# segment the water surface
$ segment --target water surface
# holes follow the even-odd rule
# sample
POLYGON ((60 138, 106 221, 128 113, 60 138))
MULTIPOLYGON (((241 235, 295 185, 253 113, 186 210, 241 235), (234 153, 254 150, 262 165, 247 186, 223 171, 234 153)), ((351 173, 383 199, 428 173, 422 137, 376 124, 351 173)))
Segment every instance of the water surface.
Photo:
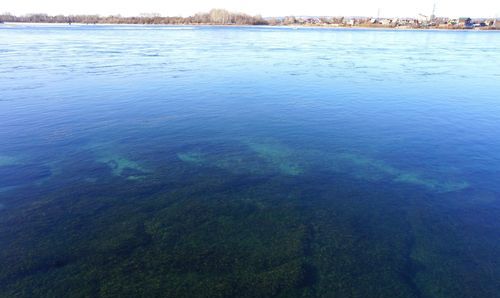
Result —
POLYGON ((497 297, 500 292, 500 103, 500 36, 497 32, 298 29, 263 27, 79 26, 0 26, 0 295, 7 297, 122 296, 139 297, 497 297))

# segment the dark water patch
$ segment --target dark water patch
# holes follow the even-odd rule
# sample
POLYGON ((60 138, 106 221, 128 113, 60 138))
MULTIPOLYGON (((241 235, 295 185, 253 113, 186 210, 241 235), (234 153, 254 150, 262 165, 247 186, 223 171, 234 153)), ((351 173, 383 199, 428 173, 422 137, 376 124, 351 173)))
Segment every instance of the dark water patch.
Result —
MULTIPOLYGON (((69 291, 93 291, 96 285, 91 268, 99 268, 98 287, 107 289, 114 295, 129 295, 137 291, 150 296, 159 291, 173 295, 210 296, 219 294, 243 296, 326 297, 330 295, 368 295, 418 297, 423 289, 419 277, 430 266, 447 267, 416 256, 428 240, 424 234, 413 232, 415 222, 407 215, 420 196, 410 187, 396 192, 363 180, 354 180, 346 175, 317 173, 300 177, 236 175, 221 168, 193 168, 180 162, 177 170, 151 173, 152 179, 131 183, 109 172, 103 180, 88 184, 74 184, 49 195, 41 195, 38 203, 10 211, 9 215, 0 219, 0 239, 12 244, 0 256, 8 265, 0 275, 7 292, 15 291, 17 284, 42 295, 64 290, 57 284, 70 282, 61 276, 70 271, 82 281, 69 291), (44 285, 37 282, 41 275, 51 277, 44 285), (24 252, 14 259, 20 248, 24 252), (414 192, 409 197, 407 190, 414 192)), ((419 227, 432 228, 443 214, 434 211, 419 227)), ((439 234, 450 232, 444 229, 439 234)))
POLYGON ((161 55, 158 53, 141 53, 140 56, 149 57, 158 57, 161 55))
MULTIPOLYGON (((138 279, 132 285, 142 287, 144 280, 138 276, 133 264, 143 264, 157 276, 169 282, 163 288, 172 290, 176 279, 188 274, 198 276, 196 280, 189 281, 182 289, 197 296, 202 285, 208 293, 216 294, 218 289, 213 282, 217 280, 226 286, 228 291, 249 295, 276 295, 280 293, 289 293, 293 287, 303 287, 307 269, 301 260, 303 229, 293 208, 286 211, 271 204, 255 204, 253 197, 264 201, 280 199, 256 194, 254 188, 249 186, 233 189, 229 188, 213 192, 215 188, 205 184, 213 193, 207 197, 207 192, 193 192, 192 187, 186 186, 187 196, 178 190, 171 194, 157 194, 170 202, 162 208, 158 198, 148 197, 142 193, 128 189, 126 197, 121 196, 119 206, 112 202, 118 199, 92 198, 93 189, 98 190, 97 186, 87 187, 87 193, 76 193, 70 189, 60 191, 42 205, 46 213, 43 218, 57 218, 57 225, 37 225, 39 216, 33 217, 23 224, 24 228, 17 231, 42 230, 46 242, 50 240, 55 251, 64 248, 78 255, 76 259, 42 259, 41 247, 42 243, 30 234, 16 236, 17 241, 34 241, 38 244, 30 249, 39 252, 40 259, 26 260, 20 262, 31 269, 15 273, 5 273, 3 281, 9 283, 13 274, 19 281, 29 280, 42 271, 50 276, 67 267, 79 266, 85 272, 83 262, 103 266, 116 276, 104 283, 122 282, 126 274, 138 279), (145 208, 150 200, 155 201, 156 210, 145 208), (61 233, 72 233, 72 237, 61 237, 61 233), (133 198, 140 193, 142 200, 138 201, 133 198), (116 209, 110 209, 114 204, 116 209)), ((11 224, 19 218, 13 213, 5 224, 11 224)), ((16 272, 16 266, 10 263, 8 272, 16 272)), ((22 212, 36 214, 38 209, 28 209, 22 212)), ((9 231, 9 235, 17 235, 16 231, 9 231)), ((124 289, 119 293, 126 294, 129 289, 124 289)), ((3 253, 14 253, 13 249, 3 253)), ((16 243, 27 248, 22 242, 16 243)), ((262 188, 258 193, 266 190, 262 188)))
POLYGON ((49 167, 39 165, 29 164, 27 165, 12 165, 0 166, 0 187, 19 186, 17 185, 29 184, 51 176, 51 171, 49 167))

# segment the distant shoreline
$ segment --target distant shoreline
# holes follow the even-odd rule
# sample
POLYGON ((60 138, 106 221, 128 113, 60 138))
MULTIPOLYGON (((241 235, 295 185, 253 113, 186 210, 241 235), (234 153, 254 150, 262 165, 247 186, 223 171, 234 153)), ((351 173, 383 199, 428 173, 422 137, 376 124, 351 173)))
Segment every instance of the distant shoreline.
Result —
POLYGON ((171 25, 204 26, 282 26, 298 28, 307 27, 344 28, 392 29, 396 30, 405 29, 421 29, 426 30, 430 29, 445 30, 500 30, 500 21, 498 17, 478 18, 462 17, 456 18, 440 17, 433 14, 427 15, 420 14, 416 17, 401 17, 333 16, 299 16, 263 17, 259 15, 253 16, 242 13, 231 12, 224 9, 213 9, 207 12, 185 17, 177 16, 162 16, 157 13, 142 14, 138 16, 131 16, 111 15, 107 16, 93 15, 49 15, 41 13, 16 16, 8 13, 0 14, 0 23, 31 23, 68 24, 98 24, 121 25, 171 25))
POLYGON ((259 25, 237 24, 201 24, 197 23, 189 24, 148 24, 126 23, 95 23, 97 24, 81 23, 49 22, 5 22, 0 24, 0 26, 13 26, 11 27, 20 26, 46 27, 55 26, 61 27, 82 26, 125 26, 148 27, 253 27, 276 28, 301 29, 327 29, 350 30, 383 30, 406 31, 486 31, 499 31, 499 29, 490 27, 468 28, 453 28, 425 27, 420 27, 400 26, 396 27, 388 26, 344 26, 322 25, 304 25, 300 24, 290 25, 259 25))

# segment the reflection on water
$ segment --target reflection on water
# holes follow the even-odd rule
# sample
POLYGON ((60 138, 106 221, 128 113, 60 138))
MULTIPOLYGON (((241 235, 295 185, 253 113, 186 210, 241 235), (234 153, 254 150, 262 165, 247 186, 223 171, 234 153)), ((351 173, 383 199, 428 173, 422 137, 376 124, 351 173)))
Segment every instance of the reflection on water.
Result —
POLYGON ((0 38, 9 42, 0 44, 0 276, 0 292, 8 296, 39 297, 69 296, 225 297, 494 297, 500 290, 500 236, 500 173, 500 134, 500 106, 497 101, 500 60, 500 38, 496 32, 348 30, 237 27, 85 26, 2 26, 0 38))

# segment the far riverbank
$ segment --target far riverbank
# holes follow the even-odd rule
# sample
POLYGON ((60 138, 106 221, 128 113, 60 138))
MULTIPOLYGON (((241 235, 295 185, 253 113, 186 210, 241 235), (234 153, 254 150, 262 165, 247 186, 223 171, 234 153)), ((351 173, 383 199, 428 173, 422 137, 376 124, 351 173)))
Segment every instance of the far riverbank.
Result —
POLYGON ((116 26, 159 27, 253 27, 276 28, 301 29, 313 28, 316 29, 328 29, 351 30, 374 30, 419 31, 435 30, 438 31, 498 31, 498 28, 488 27, 465 28, 455 27, 422 27, 400 26, 346 26, 324 25, 305 24, 299 25, 250 25, 228 24, 213 24, 209 23, 205 24, 194 23, 190 24, 148 24, 126 23, 98 23, 94 24, 88 23, 78 23, 48 22, 7 22, 3 23, 0 23, 0 29, 2 26, 11 27, 19 27, 23 26, 36 27, 47 27, 56 26, 60 27, 83 26, 116 26))

